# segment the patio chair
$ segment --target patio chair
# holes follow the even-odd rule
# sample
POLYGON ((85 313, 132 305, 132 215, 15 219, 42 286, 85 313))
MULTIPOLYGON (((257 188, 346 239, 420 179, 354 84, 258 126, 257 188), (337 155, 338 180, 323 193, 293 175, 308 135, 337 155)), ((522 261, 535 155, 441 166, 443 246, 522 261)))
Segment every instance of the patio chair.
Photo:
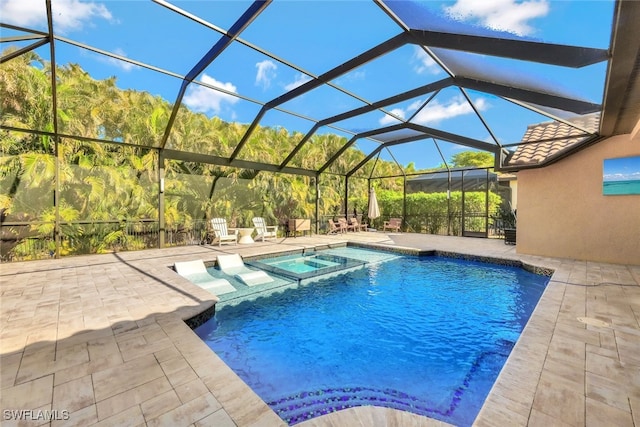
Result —
POLYGON ((226 279, 216 278, 209 274, 202 259, 182 262, 174 262, 174 270, 181 276, 187 279, 196 285, 216 295, 219 295, 236 291, 235 287, 226 279))
POLYGON ((392 231, 400 232, 401 227, 402 223, 402 219, 400 218, 390 218, 389 221, 384 221, 383 227, 383 231, 385 231, 388 229, 392 231))
POLYGON ((327 234, 335 234, 342 233, 347 230, 345 230, 341 227, 339 223, 334 222, 333 220, 329 219, 328 222, 328 229, 327 234))
POLYGON ((257 237, 256 235, 255 240, 261 239, 264 243, 265 238, 277 238, 277 233, 278 227, 277 225, 273 226, 267 226, 264 218, 260 217, 254 217, 252 220, 253 223, 257 232, 257 237))
POLYGON ((218 244, 220 247, 222 243, 228 242, 232 242, 237 245, 238 238, 238 234, 236 229, 229 229, 225 218, 212 218, 210 222, 213 233, 212 239, 212 243, 218 240, 218 244))
POLYGON ((355 227, 347 222, 346 218, 338 218, 338 222, 339 222, 341 228, 348 232, 349 230, 358 231, 354 228, 355 227))
POLYGON ((368 224, 365 223, 361 224, 356 217, 352 217, 354 218, 351 218, 350 223, 354 230, 355 231, 366 231, 368 227, 368 224))
POLYGON ((275 280, 265 272, 261 270, 253 270, 247 267, 239 254, 229 254, 227 255, 218 255, 217 258, 218 265, 221 271, 228 275, 233 276, 240 280, 248 286, 253 286, 271 282, 275 280))

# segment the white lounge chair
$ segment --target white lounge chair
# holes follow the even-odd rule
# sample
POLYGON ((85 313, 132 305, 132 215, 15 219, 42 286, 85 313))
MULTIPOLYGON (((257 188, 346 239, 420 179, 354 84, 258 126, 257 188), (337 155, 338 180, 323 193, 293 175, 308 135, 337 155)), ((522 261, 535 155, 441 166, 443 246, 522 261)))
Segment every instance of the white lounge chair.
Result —
POLYGON ((226 279, 219 278, 215 278, 207 272, 204 262, 200 259, 198 260, 174 263, 174 268, 178 274, 200 287, 216 295, 219 295, 236 291, 235 287, 226 279))
POLYGON ((277 234, 278 226, 267 226, 264 218, 260 217, 254 217, 252 220, 256 230, 257 234, 254 240, 260 239, 263 241, 267 238, 277 238, 277 234))
POLYGON ((229 242, 232 243, 237 244, 238 240, 238 234, 236 229, 229 229, 225 218, 211 218, 211 226, 213 233, 212 243, 217 241, 219 246, 223 243, 229 242))
POLYGON ((253 286, 271 282, 275 280, 265 272, 260 270, 253 270, 247 267, 239 254, 230 254, 226 255, 217 255, 217 261, 220 268, 225 274, 231 275, 240 280, 248 286, 253 286))

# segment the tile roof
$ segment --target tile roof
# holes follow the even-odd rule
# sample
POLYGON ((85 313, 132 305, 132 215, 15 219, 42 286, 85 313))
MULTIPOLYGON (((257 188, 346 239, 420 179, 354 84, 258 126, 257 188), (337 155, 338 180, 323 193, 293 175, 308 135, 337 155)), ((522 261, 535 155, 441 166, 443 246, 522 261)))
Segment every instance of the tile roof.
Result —
POLYGON ((590 132, 586 133, 582 130, 571 126, 565 123, 557 121, 546 122, 532 125, 529 126, 516 150, 507 158, 505 166, 524 166, 539 165, 560 152, 575 146, 587 139, 597 132, 600 121, 600 113, 593 113, 569 120, 568 121, 590 132))

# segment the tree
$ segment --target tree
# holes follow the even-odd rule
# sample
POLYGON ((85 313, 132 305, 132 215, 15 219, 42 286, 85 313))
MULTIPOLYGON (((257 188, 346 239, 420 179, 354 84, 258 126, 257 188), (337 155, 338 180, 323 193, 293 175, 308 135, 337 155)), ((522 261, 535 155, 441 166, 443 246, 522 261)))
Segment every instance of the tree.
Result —
MULTIPOLYGON (((0 123, 26 131, 1 130, 0 139, 0 209, 3 219, 26 223, 19 228, 27 232, 14 234, 16 242, 25 237, 51 241, 57 220, 61 231, 61 251, 63 255, 139 248, 151 245, 154 234, 128 227, 153 227, 153 221, 158 219, 158 147, 164 135, 171 111, 170 102, 146 92, 118 89, 116 77, 97 80, 76 64, 59 65, 56 70, 58 132, 74 136, 56 139, 27 130, 53 132, 51 64, 31 52, 0 64, 0 107, 0 123), (53 190, 58 189, 58 207, 53 204, 53 190)), ((263 216, 281 223, 292 217, 311 217, 315 215, 314 179, 310 176, 279 173, 259 173, 255 170, 195 162, 169 160, 164 162, 166 182, 164 215, 166 228, 192 228, 196 232, 213 216, 224 216, 233 223, 248 224, 253 216, 263 216)), ((228 158, 247 131, 248 125, 209 117, 181 106, 168 137, 166 149, 228 158)), ((303 138, 304 134, 279 127, 257 126, 238 155, 238 159, 280 165, 303 138)), ((347 212, 366 210, 369 178, 394 177, 377 180, 377 188, 402 195, 403 183, 401 165, 373 157, 349 181, 347 212)), ((345 175, 366 157, 356 145, 345 148, 320 177, 319 217, 326 215, 343 206, 345 175)), ((344 136, 328 133, 313 135, 286 166, 314 171, 325 164, 349 142, 344 136)), ((19 259, 50 256, 52 248, 45 247, 37 253, 27 243, 9 254, 12 248, 0 247, 0 256, 12 257, 20 250, 19 259)), ((412 163, 407 170, 416 170, 412 163)))
POLYGON ((494 164, 494 156, 492 153, 481 151, 465 151, 453 155, 451 158, 451 163, 453 167, 492 167, 494 164))

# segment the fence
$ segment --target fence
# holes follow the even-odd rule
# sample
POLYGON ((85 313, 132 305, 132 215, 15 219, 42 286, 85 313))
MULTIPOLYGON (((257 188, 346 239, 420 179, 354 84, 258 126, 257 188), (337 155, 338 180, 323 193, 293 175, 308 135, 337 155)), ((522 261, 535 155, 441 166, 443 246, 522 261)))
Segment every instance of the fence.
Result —
MULTIPOLYGON (((136 250, 158 247, 159 241, 159 231, 158 222, 154 220, 128 221, 110 220, 112 221, 79 221, 60 223, 60 244, 59 248, 61 256, 92 254, 136 250)), ((53 223, 40 222, 36 223, 10 223, 4 222, 1 227, 0 234, 0 258, 2 262, 44 259, 54 257, 56 250, 56 242, 53 223)), ((167 231, 167 239, 173 238, 174 231, 167 231)))
POLYGON ((411 232, 439 235, 497 237, 503 235, 503 228, 499 219, 495 217, 488 216, 483 212, 468 212, 463 215, 459 213, 448 215, 432 215, 406 216, 404 223, 404 231, 411 232))
MULTIPOLYGON (((138 250, 159 247, 159 225, 157 220, 125 221, 81 221, 62 223, 60 229, 60 256, 68 256, 138 250)), ((44 259, 55 257, 56 248, 53 223, 12 223, 4 222, 0 230, 0 261, 5 262, 44 259)), ((408 216, 404 218, 403 231, 417 233, 458 236, 463 236, 463 219, 465 233, 478 233, 484 235, 487 230, 489 237, 503 237, 503 230, 498 219, 488 217, 483 213, 466 213, 464 219, 461 214, 408 216)), ((196 245, 207 243, 208 229, 206 220, 196 220, 187 225, 183 224, 165 227, 165 247, 196 245)), ((328 220, 333 219, 333 214, 320 217, 319 231, 322 235, 327 232, 328 220)), ((370 226, 379 225, 379 229, 388 217, 382 217, 375 220, 370 226)), ((315 230, 314 223, 311 230, 315 230)), ((283 234, 285 229, 281 228, 283 234)))
MULTIPOLYGON (((484 212, 476 213, 471 213, 467 212, 464 216, 460 213, 448 215, 408 215, 404 217, 403 226, 402 230, 406 232, 427 234, 461 236, 480 236, 497 237, 503 235, 503 228, 499 219, 492 217, 488 217, 484 212)), ((378 218, 373 221, 369 221, 369 226, 373 228, 382 229, 383 223, 393 217, 401 218, 403 215, 391 215, 378 218)), ((333 216, 325 216, 321 218, 320 227, 320 233, 326 232, 327 228, 327 220, 333 219, 333 216)), ((366 218, 360 221, 367 221, 366 218)))

